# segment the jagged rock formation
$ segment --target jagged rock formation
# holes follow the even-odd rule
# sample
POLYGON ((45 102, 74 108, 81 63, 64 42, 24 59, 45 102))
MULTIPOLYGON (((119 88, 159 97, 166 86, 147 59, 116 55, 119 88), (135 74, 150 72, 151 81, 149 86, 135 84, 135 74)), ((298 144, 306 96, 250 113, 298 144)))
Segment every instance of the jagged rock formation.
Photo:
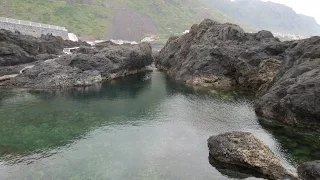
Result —
POLYGON ((155 62, 156 67, 173 77, 177 80, 184 81, 190 84, 219 88, 229 88, 239 86, 257 90, 264 84, 272 81, 275 76, 282 61, 284 52, 290 43, 282 43, 268 31, 261 31, 255 34, 245 33, 239 26, 232 24, 221 24, 211 20, 207 19, 198 25, 193 25, 190 32, 180 37, 173 37, 169 39, 165 46, 160 52, 155 62))
POLYGON ((22 35, 17 32, 13 33, 5 30, 0 30, 0 75, 2 76, 0 79, 1 85, 6 86, 44 89, 53 88, 63 88, 77 86, 88 86, 104 80, 113 79, 142 71, 153 62, 151 45, 146 43, 135 45, 117 45, 111 42, 101 43, 96 48, 86 47, 89 44, 82 42, 77 42, 65 41, 61 38, 48 35, 38 38, 22 35), (81 46, 73 55, 62 55, 63 48, 81 46))
POLYGON ((258 115, 269 118, 278 120, 287 124, 302 127, 308 127, 319 131, 320 123, 320 54, 320 37, 310 37, 312 38, 294 42, 286 51, 286 56, 284 61, 274 82, 268 85, 268 88, 260 93, 261 96, 256 105, 256 111, 258 115))
POLYGON ((208 140, 208 145, 210 153, 210 158, 212 158, 220 163, 224 163, 250 169, 255 171, 260 174, 260 177, 265 177, 269 179, 275 180, 282 179, 296 179, 294 176, 287 172, 285 168, 281 165, 280 161, 266 145, 258 139, 253 136, 252 134, 244 132, 230 132, 210 137, 208 140))
POLYGON ((78 86, 88 86, 106 80, 113 79, 132 74, 146 70, 146 66, 150 65, 153 62, 151 45, 147 43, 143 43, 138 45, 118 45, 112 43, 100 50, 96 49, 82 47, 74 54, 61 56, 60 58, 52 59, 37 63, 31 68, 26 70, 22 73, 3 84, 7 86, 32 88, 45 89, 68 88, 78 86))
POLYGON ((63 48, 69 47, 82 46, 88 46, 88 44, 84 42, 73 42, 68 40, 66 41, 60 37, 56 37, 51 35, 44 35, 38 38, 32 36, 22 35, 18 32, 13 32, 1 29, 0 32, 0 66, 9 66, 32 62, 38 60, 43 60, 44 56, 40 54, 56 54, 54 55, 62 54, 63 48))

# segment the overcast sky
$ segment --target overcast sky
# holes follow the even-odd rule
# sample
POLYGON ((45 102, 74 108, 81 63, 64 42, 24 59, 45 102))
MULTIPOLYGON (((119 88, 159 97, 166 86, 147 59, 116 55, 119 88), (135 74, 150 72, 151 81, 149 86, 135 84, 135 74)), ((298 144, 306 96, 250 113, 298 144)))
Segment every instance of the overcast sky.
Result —
MULTIPOLYGON (((272 0, 270 1, 286 5, 293 8, 296 12, 302 14, 314 17, 317 21, 319 25, 320 23, 320 9, 319 11, 320 5, 320 1, 318 0, 272 0)), ((262 0, 265 1, 269 1, 267 0, 262 0)))

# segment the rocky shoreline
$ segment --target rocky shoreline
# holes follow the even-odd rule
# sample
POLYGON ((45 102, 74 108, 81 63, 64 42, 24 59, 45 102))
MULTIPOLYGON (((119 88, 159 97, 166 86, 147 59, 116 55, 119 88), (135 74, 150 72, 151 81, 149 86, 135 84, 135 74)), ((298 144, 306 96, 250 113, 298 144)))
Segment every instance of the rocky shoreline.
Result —
POLYGON ((0 34, 0 43, 4 45, 0 50, 0 74, 3 75, 0 79, 0 86, 39 89, 60 89, 83 86, 89 86, 104 81, 118 78, 144 71, 151 71, 148 67, 153 61, 151 44, 143 43, 136 45, 118 45, 111 42, 105 42, 97 45, 97 47, 92 47, 83 42, 76 42, 65 41, 58 37, 48 35, 37 38, 7 31, 1 29, 0 34), (67 55, 63 54, 63 49, 69 47, 76 47, 80 45, 80 48, 74 51, 73 54, 67 55))
POLYGON ((155 63, 157 68, 165 72, 177 80, 185 82, 189 84, 216 88, 229 89, 238 86, 256 90, 260 89, 263 84, 270 83, 276 75, 280 65, 284 58, 284 51, 290 44, 289 42, 283 43, 278 39, 273 37, 272 33, 265 31, 261 31, 257 33, 246 33, 238 25, 230 24, 221 24, 211 20, 207 19, 198 25, 193 25, 189 33, 179 37, 173 37, 169 39, 165 46, 160 52, 156 59, 155 63))
POLYGON ((275 119, 289 125, 299 127, 312 129, 316 131, 320 131, 320 98, 320 72, 320 37, 313 37, 306 39, 292 42, 290 47, 286 51, 286 56, 273 82, 265 86, 267 87, 259 92, 259 98, 256 104, 256 111, 259 116, 265 117, 271 119, 275 119))
MULTIPOLYGON (((155 64, 157 68, 175 79, 192 85, 223 89, 231 89, 239 87, 254 91, 258 97, 255 106, 257 115, 278 121, 293 126, 312 129, 320 132, 320 37, 313 37, 303 40, 282 42, 267 31, 261 31, 257 33, 247 33, 237 25, 231 24, 223 24, 207 19, 198 25, 193 25, 190 32, 180 37, 171 37, 163 48, 155 58, 155 64)), ((104 42, 93 47, 83 42, 73 43, 51 35, 47 35, 37 38, 21 35, 18 31, 14 33, 0 29, 0 86, 39 89, 60 89, 89 86, 105 81, 115 79, 144 71, 150 71, 149 67, 154 61, 150 43, 116 45, 111 42, 104 42), (69 55, 63 54, 63 48, 80 47, 69 55)), ((210 158, 213 163, 234 165, 253 170, 260 177, 271 179, 299 179, 284 169, 279 160, 266 145, 249 133, 239 132, 232 132, 209 137, 208 142, 210 158)), ((303 164, 298 168, 299 178, 304 179, 319 179, 319 161, 303 164)))
POLYGON ((292 126, 307 128, 320 131, 320 95, 320 67, 319 63, 320 59, 320 37, 313 37, 302 40, 281 42, 279 39, 274 37, 271 32, 265 31, 261 31, 257 33, 245 33, 239 26, 232 24, 221 24, 211 20, 207 19, 198 25, 193 25, 189 33, 179 37, 174 37, 170 38, 155 60, 156 67, 175 79, 190 84, 200 86, 224 89, 228 89, 240 87, 256 92, 258 99, 256 103, 255 110, 259 116, 273 119, 292 126))

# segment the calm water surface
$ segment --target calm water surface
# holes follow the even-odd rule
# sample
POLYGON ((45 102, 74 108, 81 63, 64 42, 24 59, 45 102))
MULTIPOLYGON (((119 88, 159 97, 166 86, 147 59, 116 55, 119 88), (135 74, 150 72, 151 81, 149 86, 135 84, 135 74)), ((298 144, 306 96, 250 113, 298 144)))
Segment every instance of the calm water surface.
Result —
POLYGON ((302 132, 275 124, 266 120, 258 119, 254 112, 252 99, 242 93, 236 92, 222 93, 214 91, 192 89, 168 79, 159 72, 128 77, 122 80, 84 89, 60 92, 50 92, 32 91, 17 89, 11 90, 0 89, 0 179, 10 180, 33 179, 68 179, 72 180, 81 179, 139 180, 148 179, 186 180, 243 178, 244 176, 231 170, 218 170, 209 164, 207 142, 209 136, 230 131, 246 131, 251 132, 266 143, 282 161, 286 168, 292 171, 298 163, 308 160, 320 159, 320 136, 314 133, 302 132))

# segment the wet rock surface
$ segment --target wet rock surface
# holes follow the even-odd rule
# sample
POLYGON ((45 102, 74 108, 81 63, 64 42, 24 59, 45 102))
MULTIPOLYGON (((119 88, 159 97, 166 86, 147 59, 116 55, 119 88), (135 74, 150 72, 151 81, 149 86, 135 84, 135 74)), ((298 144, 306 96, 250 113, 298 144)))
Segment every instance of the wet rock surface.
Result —
POLYGON ((298 167, 298 171, 299 177, 303 180, 320 180, 320 162, 318 159, 317 161, 309 162, 304 163, 302 164, 298 167))
POLYGON ((48 89, 65 88, 79 86, 88 86, 103 81, 117 78, 147 70, 146 67, 152 63, 152 52, 150 44, 146 43, 143 43, 138 45, 120 45, 112 44, 100 50, 94 48, 84 47, 78 49, 74 54, 61 56, 60 58, 46 60, 37 62, 32 68, 26 70, 22 73, 3 84, 7 86, 43 89, 48 89))
POLYGON ((230 132, 214 136, 213 136, 208 139, 208 143, 209 151, 210 155, 209 160, 211 164, 215 164, 220 168, 227 165, 232 165, 239 168, 244 168, 244 171, 251 170, 254 176, 277 180, 280 179, 296 179, 294 176, 287 172, 285 168, 281 165, 280 161, 268 147, 262 142, 258 139, 254 137, 251 133, 243 132, 230 132))

